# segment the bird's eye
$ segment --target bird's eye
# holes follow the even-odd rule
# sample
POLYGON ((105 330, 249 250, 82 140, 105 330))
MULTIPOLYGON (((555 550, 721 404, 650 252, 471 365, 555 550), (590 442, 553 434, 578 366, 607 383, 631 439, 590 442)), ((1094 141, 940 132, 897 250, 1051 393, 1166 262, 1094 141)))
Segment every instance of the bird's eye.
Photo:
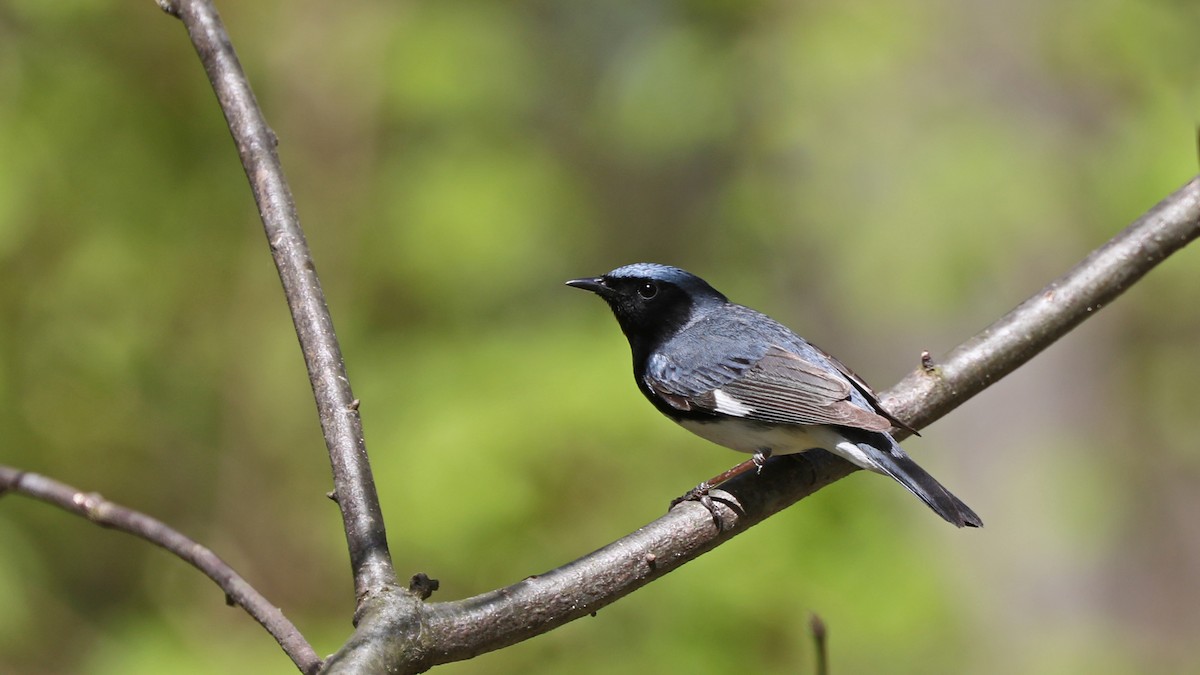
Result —
POLYGON ((638 289, 638 294, 644 299, 652 299, 657 295, 658 291, 657 285, 651 282, 648 282, 641 285, 638 289))

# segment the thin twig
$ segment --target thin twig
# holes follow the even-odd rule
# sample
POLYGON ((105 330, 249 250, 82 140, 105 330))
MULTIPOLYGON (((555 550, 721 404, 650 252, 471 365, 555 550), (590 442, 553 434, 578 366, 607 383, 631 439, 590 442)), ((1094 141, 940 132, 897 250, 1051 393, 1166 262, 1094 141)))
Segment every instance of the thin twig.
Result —
POLYGON ((264 119, 215 7, 208 0, 158 0, 161 7, 184 23, 222 108, 252 189, 291 312, 311 382, 331 462, 337 503, 342 513, 358 600, 396 585, 396 580, 386 538, 383 518, 367 455, 357 403, 351 390, 331 318, 296 211, 295 204, 276 151, 277 140, 264 119))
POLYGON ((37 474, 25 472, 6 466, 0 466, 0 496, 10 493, 25 495, 56 506, 85 518, 101 526, 133 535, 162 548, 189 563, 213 580, 225 592, 227 603, 239 605, 269 632, 303 673, 316 673, 321 664, 319 657, 295 626, 272 604, 212 551, 154 518, 107 500, 97 493, 85 493, 61 482, 37 474))
POLYGON ((828 630, 826 624, 815 611, 810 617, 810 631, 813 638, 815 653, 815 669, 814 671, 816 675, 828 675, 828 630))

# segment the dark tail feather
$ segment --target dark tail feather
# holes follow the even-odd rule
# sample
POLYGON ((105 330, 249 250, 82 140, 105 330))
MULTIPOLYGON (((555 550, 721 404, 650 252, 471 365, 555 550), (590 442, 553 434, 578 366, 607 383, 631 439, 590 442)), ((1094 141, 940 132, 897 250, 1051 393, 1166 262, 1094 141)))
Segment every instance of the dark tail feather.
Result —
POLYGON ((876 466, 876 471, 890 476, 927 504, 930 508, 944 519, 957 527, 982 527, 982 521, 974 511, 954 495, 909 457, 901 449, 893 440, 888 437, 891 447, 890 451, 881 450, 868 443, 855 443, 876 466))

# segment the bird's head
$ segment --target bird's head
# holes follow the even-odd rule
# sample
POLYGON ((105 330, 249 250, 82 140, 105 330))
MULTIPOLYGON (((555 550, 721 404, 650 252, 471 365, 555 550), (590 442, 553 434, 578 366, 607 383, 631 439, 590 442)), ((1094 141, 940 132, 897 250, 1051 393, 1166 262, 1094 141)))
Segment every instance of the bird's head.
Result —
POLYGON ((727 298, 697 276, 678 268, 652 263, 636 263, 618 268, 598 277, 576 279, 565 282, 570 286, 594 292, 608 303, 635 352, 640 348, 651 349, 689 322, 696 313, 727 302, 727 298))

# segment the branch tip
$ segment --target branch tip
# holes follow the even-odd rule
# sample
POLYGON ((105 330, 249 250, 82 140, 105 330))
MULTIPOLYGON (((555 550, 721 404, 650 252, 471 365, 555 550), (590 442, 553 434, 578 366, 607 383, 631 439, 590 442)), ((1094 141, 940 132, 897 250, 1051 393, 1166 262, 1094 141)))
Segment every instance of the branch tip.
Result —
POLYGON ((814 641, 816 665, 815 672, 819 675, 827 675, 828 669, 827 627, 825 623, 817 613, 813 612, 810 615, 810 631, 814 641))
POLYGON ((176 18, 180 18, 181 11, 176 0, 156 0, 156 3, 162 11, 176 18))

